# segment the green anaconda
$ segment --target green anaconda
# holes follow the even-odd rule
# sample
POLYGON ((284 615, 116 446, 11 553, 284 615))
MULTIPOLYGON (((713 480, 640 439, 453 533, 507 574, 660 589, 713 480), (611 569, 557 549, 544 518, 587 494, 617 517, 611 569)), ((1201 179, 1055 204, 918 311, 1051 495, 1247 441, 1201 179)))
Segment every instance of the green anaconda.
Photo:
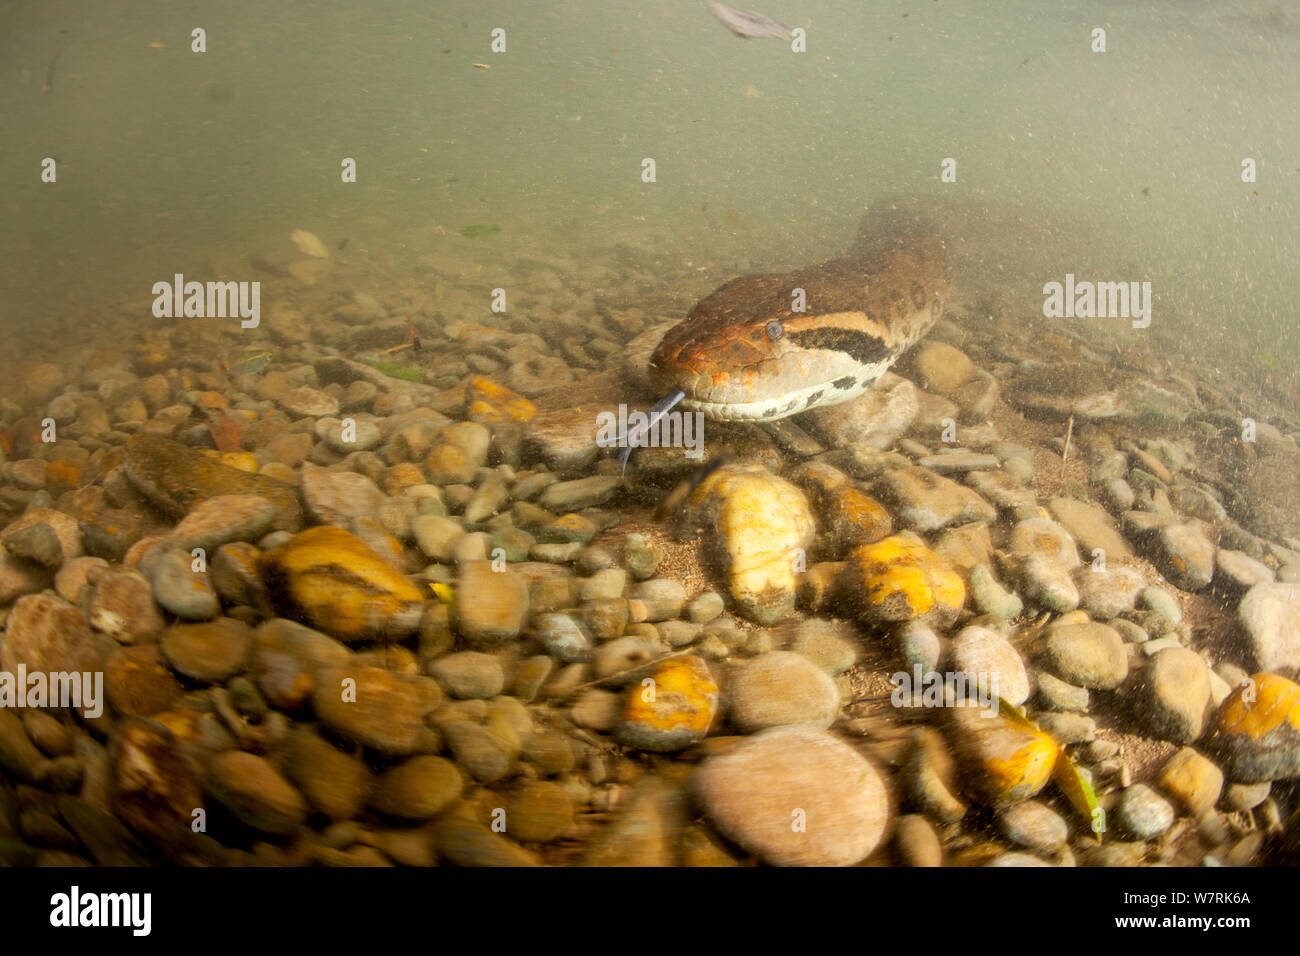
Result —
POLYGON ((727 283, 700 301, 683 321, 668 331, 651 357, 648 372, 653 387, 673 397, 682 392, 681 406, 715 420, 763 422, 780 419, 818 406, 837 404, 857 397, 874 384, 902 353, 918 341, 942 314, 949 292, 950 263, 947 243, 939 234, 914 225, 878 240, 860 240, 849 256, 786 273, 746 275, 727 283), (794 310, 802 289, 804 309, 794 310))

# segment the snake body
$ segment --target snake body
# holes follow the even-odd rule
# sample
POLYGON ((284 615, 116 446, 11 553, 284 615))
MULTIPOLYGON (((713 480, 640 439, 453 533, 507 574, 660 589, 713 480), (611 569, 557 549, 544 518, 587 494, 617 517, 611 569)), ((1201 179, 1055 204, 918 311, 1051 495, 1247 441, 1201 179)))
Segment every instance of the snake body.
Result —
POLYGON ((942 314, 949 292, 948 245, 935 233, 912 228, 883 240, 861 241, 851 255, 787 273, 746 275, 727 283, 697 303, 686 319, 667 332, 649 361, 649 380, 659 391, 684 391, 681 407, 720 421, 770 422, 816 407, 849 401, 869 389, 902 354, 922 337, 942 314), (795 312, 799 291, 803 290, 803 309, 795 312))

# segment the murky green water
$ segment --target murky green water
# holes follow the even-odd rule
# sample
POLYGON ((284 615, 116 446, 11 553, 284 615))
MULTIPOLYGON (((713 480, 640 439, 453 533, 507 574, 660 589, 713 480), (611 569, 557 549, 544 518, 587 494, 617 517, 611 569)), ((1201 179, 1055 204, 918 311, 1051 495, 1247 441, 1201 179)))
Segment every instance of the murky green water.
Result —
MULTIPOLYGON (((808 31, 808 52, 794 55, 782 41, 735 39, 695 0, 647 2, 471 3, 235 3, 9 3, 0 8, 0 176, 0 279, 6 328, 38 326, 47 316, 147 296, 149 283, 176 273, 252 279, 247 257, 291 258, 287 234, 298 226, 395 265, 431 254, 466 224, 499 223, 501 247, 573 254, 625 241, 672 248, 692 262, 795 265, 843 250, 863 209, 877 197, 902 193, 1014 203, 1067 219, 1083 245, 1139 270, 1104 278, 1153 282, 1158 322, 1176 322, 1190 344, 1206 329, 1242 344, 1264 372, 1288 375, 1300 353, 1294 311, 1300 194, 1299 4, 1264 0, 1224 3, 845 2, 772 0, 760 10, 808 31), (359 183, 338 182, 344 156, 359 162, 359 183), (56 186, 38 179, 44 156, 59 161, 56 186), (189 52, 192 28, 207 30, 207 53, 189 52), (1094 27, 1105 28, 1108 53, 1089 51, 1094 27), (957 183, 939 182, 940 162, 957 161, 957 183), (1258 183, 1242 183, 1241 161, 1258 162, 1258 183), (641 160, 656 160, 657 183, 641 182, 641 160), (489 50, 494 27, 506 30, 506 53, 489 50), (59 51, 51 92, 41 92, 51 60, 59 51)), ((1046 249, 1040 282, 1077 270, 1078 253, 1046 249)))

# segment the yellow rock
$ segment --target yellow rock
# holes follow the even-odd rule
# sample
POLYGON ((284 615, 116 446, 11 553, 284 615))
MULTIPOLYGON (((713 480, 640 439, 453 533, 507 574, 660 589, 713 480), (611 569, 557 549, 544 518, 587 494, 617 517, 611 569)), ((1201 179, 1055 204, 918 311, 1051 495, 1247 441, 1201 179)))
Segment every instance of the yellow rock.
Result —
POLYGON ((695 656, 685 656, 665 661, 656 668, 651 677, 632 685, 628 692, 618 736, 622 743, 644 750, 658 752, 674 752, 696 743, 706 735, 717 713, 720 692, 704 660, 695 656))
POLYGON ((924 545, 900 534, 855 549, 841 578, 842 592, 851 603, 859 607, 865 620, 873 624, 885 624, 919 620, 936 627, 946 627, 954 622, 965 603, 966 589, 961 577, 936 554, 924 545))
POLYGON ((855 546, 880 540, 893 531, 892 519, 884 505, 856 487, 844 472, 823 463, 814 461, 803 464, 790 475, 809 494, 820 522, 821 534, 820 539, 826 550, 826 556, 840 558, 855 546))
POLYGON ((708 543, 714 559, 726 570, 729 578, 729 592, 743 615, 765 626, 782 620, 793 610, 798 579, 807 562, 807 553, 816 529, 808 503, 799 488, 756 464, 725 465, 708 476, 688 499, 685 518, 689 525, 712 529, 712 539, 708 543))
POLYGON ((249 473, 256 474, 259 470, 259 465, 254 454, 247 452, 222 452, 209 449, 201 449, 202 454, 224 465, 249 473))
POLYGON ((422 591, 354 535, 337 528, 322 526, 308 529, 262 556, 262 573, 275 600, 310 625, 347 641, 407 636, 417 630, 425 604, 422 591))
POLYGON ((1039 793, 1052 777, 1058 754, 1058 747, 1052 738, 1026 721, 1013 721, 1000 714, 973 705, 952 707, 951 714, 956 733, 954 743, 960 760, 968 772, 964 776, 965 789, 975 800, 992 807, 1003 807, 1029 798, 1039 793))
POLYGON ((384 473, 382 482, 384 490, 390 495, 399 496, 408 488, 427 483, 427 478, 417 464, 407 462, 394 465, 384 473))
POLYGON ((1225 698, 1214 718, 1207 748, 1219 757, 1229 779, 1242 783, 1255 783, 1300 775, 1300 685, 1276 674, 1258 673, 1244 681, 1225 698))
POLYGON ((800 606, 812 613, 816 613, 831 602, 834 597, 834 586, 846 564, 845 562, 822 562, 809 566, 800 580, 798 594, 800 606))
POLYGON ((467 418, 472 421, 489 422, 528 421, 537 414, 537 407, 526 398, 485 377, 477 376, 470 380, 466 391, 467 407, 467 418))

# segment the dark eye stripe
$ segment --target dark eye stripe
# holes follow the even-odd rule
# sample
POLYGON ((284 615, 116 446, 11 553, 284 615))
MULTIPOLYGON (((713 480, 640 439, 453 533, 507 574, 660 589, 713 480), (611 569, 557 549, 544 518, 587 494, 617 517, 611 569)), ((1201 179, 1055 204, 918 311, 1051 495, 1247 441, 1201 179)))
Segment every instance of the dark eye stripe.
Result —
POLYGON ((846 353, 861 365, 874 364, 891 356, 892 350, 877 336, 865 332, 839 328, 818 328, 787 333, 789 340, 800 348, 831 350, 846 353))

